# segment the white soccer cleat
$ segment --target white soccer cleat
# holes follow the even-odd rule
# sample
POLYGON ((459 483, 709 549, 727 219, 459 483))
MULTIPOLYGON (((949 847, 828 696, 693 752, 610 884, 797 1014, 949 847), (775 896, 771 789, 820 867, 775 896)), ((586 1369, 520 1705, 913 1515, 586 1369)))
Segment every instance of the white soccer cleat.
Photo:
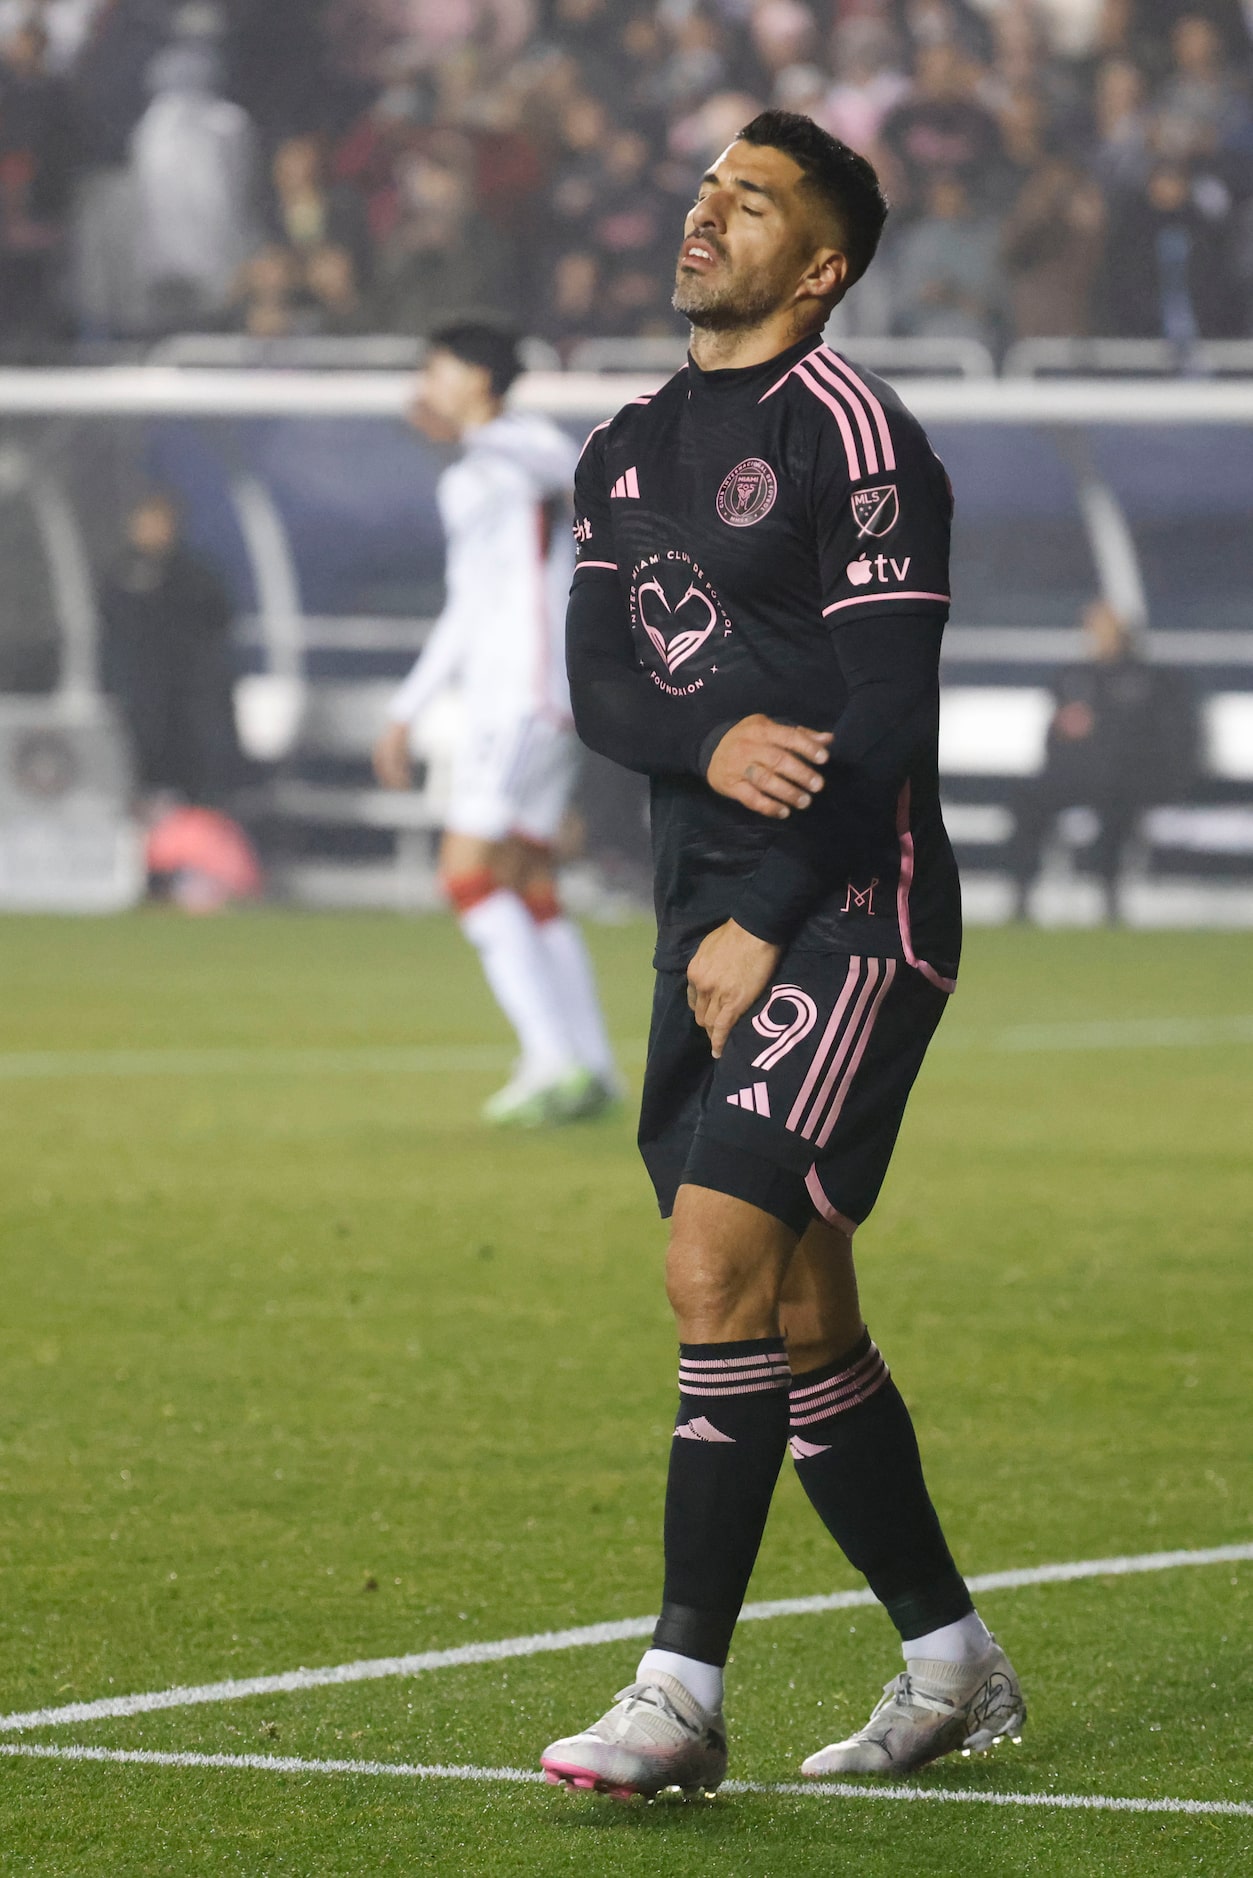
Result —
POLYGON ((899 1777, 958 1749, 980 1752, 1021 1733, 1027 1710, 1018 1680, 1006 1655, 993 1638, 985 1654, 969 1664, 917 1660, 888 1683, 866 1726, 845 1740, 822 1749, 805 1760, 800 1772, 813 1779, 835 1774, 879 1774, 899 1777))
POLYGON ((578 1070, 544 1078, 522 1069, 501 1089, 488 1099, 481 1112, 482 1119, 491 1126, 519 1128, 542 1128, 562 1121, 573 1081, 579 1074, 578 1070))
POLYGON ((575 1067, 554 1077, 539 1077, 522 1070, 503 1088, 489 1099, 481 1111, 482 1119, 491 1126, 539 1129, 592 1118, 613 1106, 617 1099, 617 1090, 584 1067, 575 1067))
POLYGON ((690 1793, 717 1789, 727 1773, 726 1731, 721 1714, 704 1710, 679 1680, 655 1671, 618 1693, 614 1707, 583 1733, 556 1741, 540 1757, 549 1782, 625 1800, 635 1795, 653 1796, 670 1787, 690 1793))

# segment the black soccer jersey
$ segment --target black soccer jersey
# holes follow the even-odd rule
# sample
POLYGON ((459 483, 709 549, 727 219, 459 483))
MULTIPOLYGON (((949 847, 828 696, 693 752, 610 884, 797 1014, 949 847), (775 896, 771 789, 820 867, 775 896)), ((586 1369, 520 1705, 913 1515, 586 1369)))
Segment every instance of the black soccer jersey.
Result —
POLYGON ((632 402, 588 439, 575 481, 577 565, 567 630, 574 717, 586 742, 651 777, 660 967, 684 967, 703 935, 732 916, 759 936, 805 949, 901 958, 948 986, 961 948, 957 870, 940 814, 937 765, 939 640, 947 614, 951 489, 922 429, 891 390, 811 337, 758 367, 705 373, 690 364, 653 396, 632 402), (781 822, 758 815, 711 790, 703 774, 722 734, 754 712, 836 733, 825 788, 809 809, 781 822))

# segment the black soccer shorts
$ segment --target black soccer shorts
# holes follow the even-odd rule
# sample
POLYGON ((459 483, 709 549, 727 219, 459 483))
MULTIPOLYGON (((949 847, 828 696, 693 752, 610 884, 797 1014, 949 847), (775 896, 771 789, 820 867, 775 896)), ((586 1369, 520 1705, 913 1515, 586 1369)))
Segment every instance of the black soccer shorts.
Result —
POLYGON ((664 1217, 670 1216, 679 1184, 691 1182, 744 1200, 781 1219, 799 1234, 818 1216, 850 1232, 870 1215, 885 1177, 910 1092, 948 997, 902 960, 794 951, 785 955, 774 983, 736 1025, 718 1062, 688 1005, 686 976, 670 970, 657 975, 638 1141, 664 1217))

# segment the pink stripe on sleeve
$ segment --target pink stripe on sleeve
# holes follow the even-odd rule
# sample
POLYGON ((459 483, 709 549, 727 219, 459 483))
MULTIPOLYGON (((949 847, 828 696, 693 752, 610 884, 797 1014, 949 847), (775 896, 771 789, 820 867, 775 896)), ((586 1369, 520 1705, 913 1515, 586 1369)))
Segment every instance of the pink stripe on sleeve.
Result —
POLYGON ((844 609, 869 603, 905 600, 925 600, 941 602, 947 604, 951 602, 951 595, 942 593, 909 590, 870 594, 860 594, 823 608, 823 618, 844 609))
POLYGON ((853 385, 864 397, 874 417, 879 434, 885 471, 895 471, 896 461, 890 431, 882 405, 867 385, 837 353, 824 346, 823 351, 825 359, 842 377, 853 385))
POLYGON ((838 391, 850 408, 857 421, 868 475, 879 474, 879 461, 867 411, 859 396, 844 383, 831 368, 827 361, 824 348, 811 355, 809 361, 814 371, 819 374, 838 391))
POLYGON ((855 440, 844 407, 819 383, 806 372, 803 361, 795 369, 796 376, 835 416, 844 444, 850 478, 854 483, 862 479, 862 473, 855 440))

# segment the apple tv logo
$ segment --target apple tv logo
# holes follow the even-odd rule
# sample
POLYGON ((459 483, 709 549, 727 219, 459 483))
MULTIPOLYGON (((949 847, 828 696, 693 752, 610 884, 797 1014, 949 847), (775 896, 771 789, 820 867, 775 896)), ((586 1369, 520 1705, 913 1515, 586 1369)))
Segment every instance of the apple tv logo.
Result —
POLYGON ((871 559, 864 554, 847 564, 846 575, 851 585, 858 588, 866 586, 874 581, 884 584, 905 581, 911 562, 911 557, 907 556, 901 561, 880 554, 871 559))

